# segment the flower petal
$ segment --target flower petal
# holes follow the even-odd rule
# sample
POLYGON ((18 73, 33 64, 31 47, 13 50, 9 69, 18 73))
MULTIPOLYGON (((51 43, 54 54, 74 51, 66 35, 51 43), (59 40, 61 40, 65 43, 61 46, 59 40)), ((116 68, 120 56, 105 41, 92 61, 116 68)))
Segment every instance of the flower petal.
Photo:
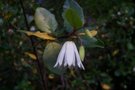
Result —
POLYGON ((59 65, 61 66, 63 62, 66 50, 66 43, 65 43, 62 48, 58 56, 56 64, 53 66, 55 67, 59 65))
POLYGON ((73 47, 74 45, 74 50, 76 58, 76 60, 78 67, 84 69, 84 67, 82 63, 78 52, 77 49, 76 45, 74 43, 73 47))
POLYGON ((67 65, 67 62, 64 57, 64 67, 68 66, 67 65))
POLYGON ((74 48, 73 44, 75 44, 71 41, 68 41, 67 44, 66 49, 65 60, 66 60, 69 67, 72 66, 75 54, 74 53, 74 48))
POLYGON ((81 61, 77 48, 74 42, 72 41, 68 41, 63 44, 65 45, 63 45, 61 50, 58 56, 56 64, 55 63, 54 67, 59 66, 64 66, 64 67, 68 65, 68 67, 75 66, 73 67, 78 66, 80 68, 84 69, 84 67, 81 61))

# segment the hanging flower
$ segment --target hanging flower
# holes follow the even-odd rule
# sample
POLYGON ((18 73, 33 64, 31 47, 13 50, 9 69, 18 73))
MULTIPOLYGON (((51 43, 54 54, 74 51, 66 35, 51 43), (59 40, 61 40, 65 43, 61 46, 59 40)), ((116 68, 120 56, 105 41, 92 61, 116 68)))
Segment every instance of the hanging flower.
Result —
POLYGON ((78 66, 80 68, 84 69, 84 67, 81 61, 77 48, 74 42, 72 41, 66 41, 63 46, 58 56, 56 64, 55 63, 54 67, 61 66, 67 67, 66 66, 70 67, 74 67, 78 66))

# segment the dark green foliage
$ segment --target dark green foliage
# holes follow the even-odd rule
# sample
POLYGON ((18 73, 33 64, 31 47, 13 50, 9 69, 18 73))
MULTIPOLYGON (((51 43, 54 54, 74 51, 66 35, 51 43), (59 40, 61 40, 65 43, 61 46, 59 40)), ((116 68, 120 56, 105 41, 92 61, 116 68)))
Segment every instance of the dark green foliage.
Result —
MULTIPOLYGON (((90 29, 95 27, 98 31, 97 37, 104 42, 104 48, 85 48, 86 54, 85 52, 85 56, 84 64, 86 71, 74 70, 70 70, 63 76, 58 76, 49 71, 47 68, 43 68, 46 72, 46 78, 48 78, 48 81, 44 81, 47 83, 49 90, 58 90, 62 89, 73 90, 101 90, 101 84, 106 84, 110 86, 114 90, 131 90, 135 89, 134 82, 135 84, 135 41, 134 37, 135 33, 134 28, 135 30, 135 15, 134 17, 135 11, 135 4, 133 0, 76 0, 83 9, 85 17, 84 17, 86 22, 85 25, 91 25, 90 29)), ((41 79, 37 70, 37 66, 36 61, 32 60, 27 56, 24 53, 28 51, 32 53, 32 47, 28 37, 23 34, 18 33, 17 30, 20 29, 25 30, 26 28, 20 4, 19 5, 19 0, 0 0, 0 59, 0 90, 42 90, 41 79)), ((23 1, 27 15, 34 15, 35 10, 37 6, 42 6, 46 8, 51 11, 55 15, 57 20, 59 24, 59 28, 63 28, 64 30, 62 15, 64 0, 43 0, 43 3, 40 4, 33 0, 23 0, 23 1)), ((45 47, 45 42, 34 38, 35 44, 37 48, 38 54, 40 59, 42 59, 42 55, 45 47), (37 43, 42 42, 39 44, 37 43)), ((33 20, 28 26, 34 26, 33 20)), ((91 43, 92 41, 95 45, 96 40, 95 39, 91 39, 91 43)), ((96 44, 101 46, 102 42, 100 43, 96 44)), ((75 26, 81 26, 80 24, 75 26)), ((88 39, 86 36, 84 39, 88 39)), ((88 44, 90 43, 85 43, 88 44)))

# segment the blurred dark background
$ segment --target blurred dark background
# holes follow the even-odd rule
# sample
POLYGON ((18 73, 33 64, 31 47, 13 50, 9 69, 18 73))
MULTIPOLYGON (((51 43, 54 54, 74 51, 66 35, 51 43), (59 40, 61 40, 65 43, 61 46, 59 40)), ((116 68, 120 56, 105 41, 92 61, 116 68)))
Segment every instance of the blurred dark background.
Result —
MULTIPOLYGON (((91 28, 98 27, 98 33, 96 37, 100 39, 104 42, 105 46, 104 48, 86 48, 86 54, 85 61, 83 62, 86 69, 85 71, 81 71, 69 70, 65 75, 61 76, 54 74, 45 68, 43 68, 46 73, 45 78, 46 76, 47 82, 46 80, 48 90, 135 90, 135 41, 134 37, 135 33, 135 2, 132 0, 76 0, 83 9, 86 21, 90 24, 91 28)), ((20 0, 0 0, 0 90, 42 90, 42 86, 40 77, 39 73, 37 69, 36 61, 33 60, 24 53, 28 51, 32 53, 32 48, 29 37, 21 33, 17 32, 17 30, 26 30, 26 25, 25 23, 21 5, 20 4, 20 0)), ((34 14, 36 7, 41 6, 48 9, 55 15, 57 20, 59 24, 59 28, 63 28, 63 22, 62 15, 64 0, 23 0, 23 5, 24 3, 26 13, 29 19, 29 26, 35 26, 34 22, 30 20, 34 14)), ((43 42, 39 44, 41 45, 36 45, 38 54, 39 52, 39 57, 42 61, 42 53, 45 47, 44 41, 38 39, 34 39, 38 42, 43 42)))

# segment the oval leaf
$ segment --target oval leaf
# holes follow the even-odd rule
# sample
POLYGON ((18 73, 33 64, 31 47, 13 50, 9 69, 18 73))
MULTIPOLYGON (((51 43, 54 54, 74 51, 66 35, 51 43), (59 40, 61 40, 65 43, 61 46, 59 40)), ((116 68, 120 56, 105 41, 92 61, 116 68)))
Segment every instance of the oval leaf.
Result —
POLYGON ((81 60, 84 61, 85 53, 85 49, 83 45, 82 44, 79 48, 79 52, 81 60))
POLYGON ((66 10, 70 8, 75 10, 79 16, 83 24, 84 24, 84 17, 83 10, 78 3, 74 0, 66 0, 63 7, 64 7, 64 10, 66 10))
POLYGON ((42 33, 38 31, 36 32, 32 32, 19 30, 19 32, 21 32, 25 33, 29 36, 35 36, 42 39, 49 40, 54 40, 57 39, 51 36, 46 33, 42 33))
POLYGON ((96 39, 95 37, 91 37, 87 35, 83 35, 85 36, 81 36, 81 39, 84 46, 89 47, 97 47, 104 48, 104 43, 100 40, 96 39))
POLYGON ((36 10, 34 20, 35 18, 35 22, 38 28, 42 31, 49 33, 51 33, 51 32, 56 30, 57 26, 58 25, 54 15, 49 11, 41 7, 38 7, 36 10))
POLYGON ((72 27, 77 29, 78 28, 82 27, 83 25, 82 21, 81 20, 81 19, 77 13, 74 9, 69 8, 69 9, 66 10, 64 16, 68 22, 69 23, 70 23, 72 27))
POLYGON ((64 21, 64 26, 65 26, 67 31, 70 32, 72 31, 73 27, 75 28, 79 27, 78 28, 81 26, 83 26, 84 22, 84 16, 82 8, 80 7, 78 3, 74 0, 66 0, 63 7, 64 8, 64 12, 62 14, 64 21), (68 9, 73 9, 74 10, 76 15, 71 18, 76 18, 75 16, 77 15, 77 19, 79 16, 79 23, 81 19, 81 21, 80 25, 73 25, 75 26, 71 25, 71 24, 67 19, 65 16, 65 14, 67 10, 68 9), (81 23, 82 23, 82 24, 81 25, 81 23))
POLYGON ((57 57, 61 48, 61 45, 55 42, 52 42, 48 44, 47 45, 44 51, 43 56, 44 63, 47 68, 51 71, 57 74, 59 74, 59 75, 64 73, 65 69, 63 68, 54 68, 55 62, 56 64, 57 57))

